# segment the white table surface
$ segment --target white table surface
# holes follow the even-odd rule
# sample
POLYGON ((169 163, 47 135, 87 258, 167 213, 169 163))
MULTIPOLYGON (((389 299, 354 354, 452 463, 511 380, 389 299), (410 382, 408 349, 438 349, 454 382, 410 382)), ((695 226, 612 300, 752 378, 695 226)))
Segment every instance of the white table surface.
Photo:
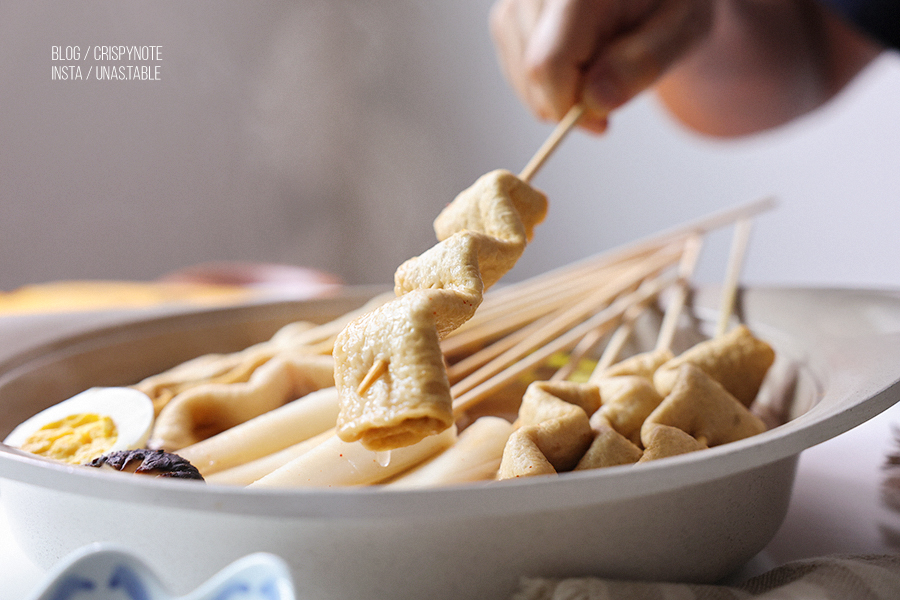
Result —
MULTIPOLYGON (((900 552, 900 547, 891 545, 883 532, 895 530, 894 540, 900 539, 900 512, 893 512, 881 503, 881 485, 885 474, 883 465, 887 454, 900 448, 894 441, 893 428, 900 427, 900 403, 873 419, 838 437, 808 450, 801 455, 794 491, 786 519, 773 540, 737 577, 759 574, 772 567, 797 559, 843 553, 862 554, 900 552)), ((43 572, 22 554, 11 534, 5 514, 0 509, 0 600, 22 600, 27 598, 43 578, 43 572)))

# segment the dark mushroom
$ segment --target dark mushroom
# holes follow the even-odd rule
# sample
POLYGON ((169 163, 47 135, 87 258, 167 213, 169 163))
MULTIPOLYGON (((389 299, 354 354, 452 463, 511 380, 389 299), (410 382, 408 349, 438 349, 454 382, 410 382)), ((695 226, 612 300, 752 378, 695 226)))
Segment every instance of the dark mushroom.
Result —
POLYGON ((185 479, 204 480, 198 469, 185 459, 177 455, 160 450, 137 449, 112 452, 94 459, 84 465, 92 467, 109 467, 120 471, 152 476, 185 479))

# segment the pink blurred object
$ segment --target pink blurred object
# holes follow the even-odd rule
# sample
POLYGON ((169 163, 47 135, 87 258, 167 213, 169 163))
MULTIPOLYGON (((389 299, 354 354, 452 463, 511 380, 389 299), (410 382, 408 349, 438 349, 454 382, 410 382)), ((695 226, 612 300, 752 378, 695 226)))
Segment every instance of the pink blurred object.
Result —
POLYGON ((329 295, 342 287, 343 283, 340 278, 333 274, 306 267, 278 264, 241 261, 218 261, 198 264, 165 274, 159 280, 165 282, 173 282, 244 287, 269 293, 289 295, 294 298, 305 298, 329 295))

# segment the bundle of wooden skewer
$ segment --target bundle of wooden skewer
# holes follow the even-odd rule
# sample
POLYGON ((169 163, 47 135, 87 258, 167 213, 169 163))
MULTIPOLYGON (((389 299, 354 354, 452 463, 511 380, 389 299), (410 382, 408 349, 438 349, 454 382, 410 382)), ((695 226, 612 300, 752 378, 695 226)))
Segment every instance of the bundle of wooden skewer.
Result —
POLYGON ((678 320, 685 303, 705 235, 715 229, 734 223, 735 233, 724 283, 717 334, 724 333, 731 318, 752 217, 774 206, 772 200, 765 199, 714 215, 626 248, 602 254, 543 275, 488 292, 476 315, 442 342, 442 348, 451 364, 448 369, 456 411, 465 411, 524 373, 546 363, 551 356, 561 352, 570 353, 570 359, 552 375, 550 379, 565 379, 582 358, 606 340, 605 348, 593 371, 598 374, 617 360, 638 315, 668 292, 670 296, 657 343, 656 349, 670 348, 678 320))

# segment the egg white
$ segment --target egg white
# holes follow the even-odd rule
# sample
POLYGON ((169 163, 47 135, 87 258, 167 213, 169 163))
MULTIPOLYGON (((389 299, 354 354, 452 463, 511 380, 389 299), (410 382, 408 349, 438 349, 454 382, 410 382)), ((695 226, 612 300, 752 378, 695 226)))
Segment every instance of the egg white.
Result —
POLYGON ((140 448, 144 447, 149 437, 153 425, 154 411, 152 402, 147 395, 135 389, 122 387, 96 387, 89 389, 44 410, 18 425, 4 440, 5 444, 16 447, 21 447, 31 435, 46 425, 63 419, 71 415, 86 413, 109 417, 116 426, 117 439, 108 452, 140 448))

